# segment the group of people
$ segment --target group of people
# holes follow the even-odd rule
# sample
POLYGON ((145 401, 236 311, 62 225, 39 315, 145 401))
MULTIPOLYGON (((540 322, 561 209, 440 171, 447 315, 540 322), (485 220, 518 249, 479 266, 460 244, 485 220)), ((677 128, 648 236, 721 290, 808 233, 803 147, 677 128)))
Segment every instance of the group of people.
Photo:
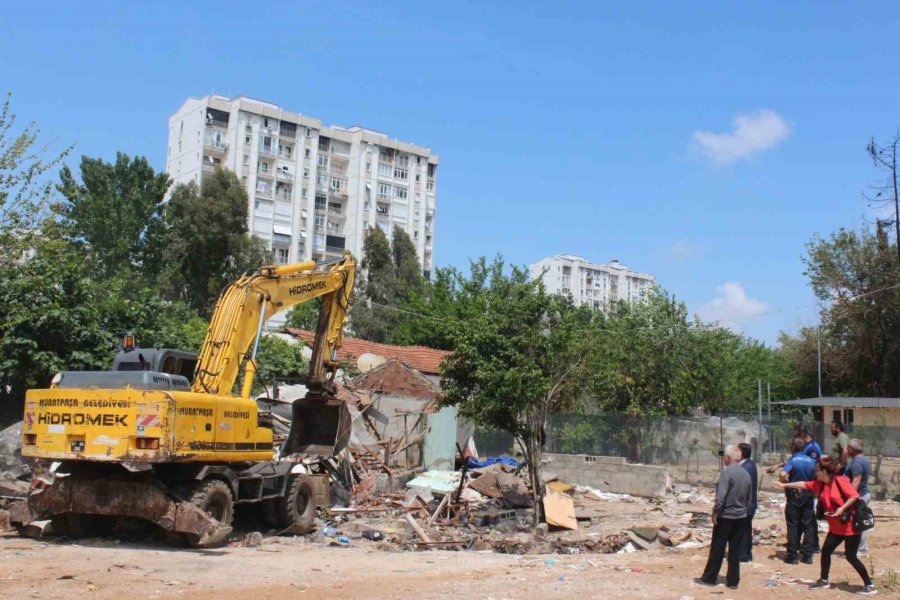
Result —
MULTIPOLYGON (((848 437, 841 422, 833 421, 830 426, 834 441, 829 454, 824 456, 821 447, 802 425, 796 426, 791 444, 792 455, 784 463, 768 468, 769 474, 779 471, 779 480, 774 485, 786 493, 785 517, 787 526, 787 552, 785 560, 788 564, 812 564, 814 554, 821 553, 820 579, 810 587, 815 590, 831 588, 829 577, 832 555, 838 546, 844 543, 845 557, 862 579, 863 587, 856 593, 873 596, 877 591, 867 570, 858 556, 868 554, 868 531, 857 531, 851 516, 856 504, 871 500, 868 484, 871 468, 861 440, 848 437), (820 549, 818 536, 817 509, 828 525, 828 533, 820 549)), ((712 512, 713 536, 708 560, 700 582, 707 585, 717 585, 719 573, 727 550, 726 586, 736 590, 740 580, 740 563, 752 561, 752 521, 757 508, 759 481, 757 467, 751 459, 752 448, 748 443, 725 448, 723 459, 725 466, 717 483, 714 507, 712 512)))

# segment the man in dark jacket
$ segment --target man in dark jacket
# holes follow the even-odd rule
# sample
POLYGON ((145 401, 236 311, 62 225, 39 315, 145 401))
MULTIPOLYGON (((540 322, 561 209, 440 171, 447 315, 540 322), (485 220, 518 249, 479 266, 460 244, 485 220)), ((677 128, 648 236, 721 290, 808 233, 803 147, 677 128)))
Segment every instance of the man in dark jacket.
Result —
POLYGON ((752 490, 752 485, 749 474, 738 464, 742 459, 741 451, 735 446, 728 446, 724 453, 725 468, 721 473, 716 486, 716 496, 711 518, 714 528, 708 561, 699 582, 706 585, 715 587, 727 547, 728 551, 728 566, 726 574, 726 585, 733 590, 738 588, 740 577, 739 545, 743 535, 743 529, 752 490))
POLYGON ((740 562, 752 562, 752 550, 753 536, 752 521, 758 506, 758 471, 755 462, 751 460, 752 446, 747 443, 742 443, 738 445, 742 455, 742 459, 739 464, 747 472, 750 477, 752 486, 750 499, 747 511, 747 515, 744 526, 741 544, 740 562))

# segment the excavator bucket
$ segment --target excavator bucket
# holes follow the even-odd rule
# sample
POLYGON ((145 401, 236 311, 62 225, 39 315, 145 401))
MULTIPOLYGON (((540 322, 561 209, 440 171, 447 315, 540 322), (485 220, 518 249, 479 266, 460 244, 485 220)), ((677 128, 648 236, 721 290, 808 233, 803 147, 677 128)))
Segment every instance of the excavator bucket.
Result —
POLYGON ((351 418, 345 402, 327 393, 318 393, 310 391, 305 397, 294 401, 292 407, 292 420, 291 429, 283 454, 303 453, 310 455, 330 456, 338 453, 346 447, 349 440, 351 427, 351 418))

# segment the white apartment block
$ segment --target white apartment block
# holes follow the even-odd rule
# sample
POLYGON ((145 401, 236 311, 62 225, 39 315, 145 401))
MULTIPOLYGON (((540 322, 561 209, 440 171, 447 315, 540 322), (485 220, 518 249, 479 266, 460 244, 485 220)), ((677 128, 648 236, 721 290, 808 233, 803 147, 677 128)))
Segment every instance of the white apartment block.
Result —
POLYGON ((636 302, 644 299, 656 280, 652 275, 631 270, 614 259, 608 263, 590 263, 583 257, 571 255, 554 255, 529 266, 532 279, 541 278, 548 292, 570 294, 577 304, 586 304, 598 309, 605 309, 617 301, 622 300, 636 302))
POLYGON ((213 95, 189 99, 169 118, 169 137, 166 169, 175 184, 193 181, 200 185, 204 176, 219 165, 235 172, 247 189, 249 200, 249 232, 269 243, 277 263, 338 257, 347 249, 361 261, 364 234, 368 227, 380 227, 390 240, 395 226, 405 230, 413 241, 425 276, 430 277, 433 265, 437 156, 428 148, 388 138, 385 134, 359 127, 323 126, 319 119, 286 111, 276 105, 240 96, 234 98, 213 95))

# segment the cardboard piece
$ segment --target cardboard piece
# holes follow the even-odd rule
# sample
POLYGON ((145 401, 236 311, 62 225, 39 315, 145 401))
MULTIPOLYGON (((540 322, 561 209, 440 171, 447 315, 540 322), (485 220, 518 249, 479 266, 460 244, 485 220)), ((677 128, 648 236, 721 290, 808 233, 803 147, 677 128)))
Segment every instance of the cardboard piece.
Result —
POLYGON ((574 500, 570 497, 557 491, 549 490, 543 500, 545 516, 548 525, 574 530, 578 529, 577 521, 575 515, 574 500))
POLYGON ((547 483, 547 487, 555 491, 562 493, 567 493, 574 489, 576 485, 558 481, 552 481, 547 483))

